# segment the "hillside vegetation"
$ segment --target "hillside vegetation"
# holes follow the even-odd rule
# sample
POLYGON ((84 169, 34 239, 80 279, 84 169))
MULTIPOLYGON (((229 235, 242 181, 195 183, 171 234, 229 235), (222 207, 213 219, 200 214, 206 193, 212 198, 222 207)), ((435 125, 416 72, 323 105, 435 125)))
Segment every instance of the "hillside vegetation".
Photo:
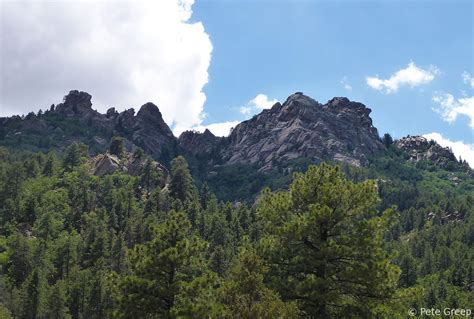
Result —
MULTIPOLYGON (((71 144, 63 154, 22 152, 0 149, 0 318, 285 318, 311 317, 320 318, 405 318, 410 307, 465 308, 473 304, 474 248, 474 182, 470 170, 441 168, 428 162, 409 163, 407 154, 390 144, 386 152, 371 157, 366 168, 339 163, 312 165, 303 159, 275 169, 271 174, 261 172, 250 165, 222 166, 210 177, 203 175, 194 180, 183 156, 172 159, 169 177, 152 165, 141 165, 132 173, 121 168, 102 176, 94 176, 86 144, 71 144)), ((117 157, 129 161, 130 155, 125 156, 119 144, 117 157)), ((146 164, 146 155, 138 151, 133 155, 143 157, 146 164)))

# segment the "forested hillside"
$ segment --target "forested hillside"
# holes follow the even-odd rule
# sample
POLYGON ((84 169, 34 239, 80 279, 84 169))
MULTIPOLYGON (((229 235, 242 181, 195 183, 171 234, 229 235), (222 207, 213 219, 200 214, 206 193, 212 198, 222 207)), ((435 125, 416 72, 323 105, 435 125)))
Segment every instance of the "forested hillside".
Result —
POLYGON ((73 143, 63 152, 36 153, 0 148, 0 318, 330 318, 405 318, 410 307, 465 308, 474 305, 474 180, 470 169, 462 165, 443 167, 429 161, 410 161, 410 155, 386 136, 383 142, 388 150, 368 158, 366 168, 338 162, 313 166, 310 160, 299 159, 274 169, 270 175, 250 165, 239 164, 217 167, 215 174, 200 174, 194 181, 185 158, 181 156, 172 159, 169 171, 162 169, 138 149, 133 153, 127 153, 118 138, 110 145, 109 154, 117 158, 114 169, 106 174, 96 174, 94 160, 88 156, 88 145, 73 143))

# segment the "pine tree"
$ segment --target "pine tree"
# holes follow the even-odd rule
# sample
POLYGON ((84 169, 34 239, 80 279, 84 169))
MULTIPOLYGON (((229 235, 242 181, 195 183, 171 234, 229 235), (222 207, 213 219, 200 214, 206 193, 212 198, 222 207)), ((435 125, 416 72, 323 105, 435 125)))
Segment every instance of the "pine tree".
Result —
POLYGON ((247 246, 242 248, 233 267, 230 272, 229 280, 225 282, 221 290, 222 297, 222 302, 226 307, 226 312, 221 316, 227 318, 240 318, 244 319, 261 318, 297 318, 299 312, 295 302, 283 302, 277 293, 266 287, 263 282, 264 276, 268 270, 263 261, 257 254, 253 248, 247 246))
POLYGON ((181 288, 188 283, 205 272, 207 266, 204 260, 204 253, 207 245, 193 233, 190 223, 184 214, 171 211, 164 222, 158 225, 155 231, 155 236, 150 242, 135 246, 130 253, 130 261, 132 274, 122 278, 119 284, 118 293, 116 297, 119 309, 117 315, 127 318, 142 318, 155 316, 165 318, 170 317, 181 288))
POLYGON ((46 315, 45 317, 49 319, 66 319, 71 318, 66 302, 67 302, 66 289, 63 281, 57 281, 54 285, 50 287, 48 296, 47 301, 46 315))
POLYGON ((355 184, 347 180, 338 168, 323 164, 317 167, 311 165, 305 174, 296 174, 289 191, 272 193, 267 189, 258 204, 258 212, 264 224, 264 236, 262 248, 271 266, 271 275, 273 284, 285 299, 300 301, 300 305, 305 314, 323 318, 352 316, 369 316, 372 310, 393 294, 398 276, 398 268, 391 264, 387 254, 383 249, 382 238, 383 231, 387 228, 390 211, 378 218, 376 209, 378 201, 376 185, 371 181, 355 184))
POLYGON ((173 198, 181 200, 182 203, 196 195, 197 195, 193 180, 186 161, 184 157, 178 155, 171 163, 171 178, 169 186, 170 190, 170 194, 173 198))
POLYGON ((116 156, 120 158, 123 154, 125 150, 124 147, 124 145, 123 138, 118 136, 114 136, 111 141, 110 143, 109 150, 110 154, 116 155, 116 156))
POLYGON ((82 163, 83 163, 88 154, 88 146, 82 143, 72 143, 65 151, 65 153, 63 159, 63 168, 68 171, 71 171, 76 167, 82 163))
POLYGON ((20 287, 20 286, 24 281, 26 279, 32 268, 32 259, 31 249, 28 240, 23 236, 19 234, 14 235, 10 236, 8 246, 9 253, 9 257, 7 263, 6 271, 16 287, 20 287))
POLYGON ((43 318, 46 309, 45 304, 47 294, 47 283, 44 274, 43 270, 38 266, 37 268, 33 270, 29 277, 24 283, 22 289, 22 317, 30 319, 43 318))

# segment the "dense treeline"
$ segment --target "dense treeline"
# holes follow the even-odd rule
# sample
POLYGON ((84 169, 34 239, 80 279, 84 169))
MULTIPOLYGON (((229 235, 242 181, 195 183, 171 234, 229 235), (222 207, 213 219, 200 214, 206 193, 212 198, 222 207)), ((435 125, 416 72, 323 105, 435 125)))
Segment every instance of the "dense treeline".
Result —
MULTIPOLYGON (((409 164, 394 150, 372 161, 371 167, 364 169, 330 165, 309 166, 305 172, 295 174, 287 190, 273 191, 265 189, 255 202, 223 202, 218 200, 207 183, 196 186, 185 159, 179 156, 173 160, 166 186, 160 187, 163 177, 146 164, 136 176, 120 173, 99 177, 91 175, 86 162, 87 145, 73 143, 62 155, 37 153, 13 153, 0 148, 0 317, 31 318, 293 318, 301 317, 330 318, 405 317, 409 307, 440 307, 465 308, 473 304, 474 183, 463 175, 455 187, 448 179, 449 172, 409 164)), ((119 141, 114 141, 110 151, 119 156, 123 151, 119 141)), ((284 173, 274 176, 279 188, 282 184, 284 173)))

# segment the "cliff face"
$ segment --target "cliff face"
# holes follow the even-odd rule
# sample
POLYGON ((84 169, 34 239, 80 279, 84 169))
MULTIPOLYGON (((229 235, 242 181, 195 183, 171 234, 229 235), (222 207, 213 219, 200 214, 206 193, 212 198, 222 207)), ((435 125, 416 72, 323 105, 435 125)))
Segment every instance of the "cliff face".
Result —
MULTIPOLYGON (((220 157, 220 161, 225 164, 255 164, 262 170, 268 170, 279 164, 283 164, 290 160, 304 157, 313 161, 328 160, 335 160, 344 161, 358 166, 367 164, 367 156, 384 149, 377 132, 369 115, 371 110, 360 103, 350 101, 346 98, 334 98, 324 105, 301 93, 294 93, 283 104, 277 103, 270 109, 265 110, 251 119, 238 124, 229 136, 221 140, 217 152, 220 157)), ((215 139, 203 137, 207 134, 187 133, 180 137, 180 145, 193 154, 209 153, 212 147, 216 147, 215 139)))
POLYGON ((175 148, 177 141, 167 124, 165 123, 157 106, 151 103, 144 104, 136 115, 134 110, 130 109, 119 113, 113 108, 109 109, 106 114, 102 114, 92 109, 91 96, 87 92, 71 91, 64 97, 64 101, 56 106, 52 105, 50 109, 43 113, 36 115, 32 113, 23 118, 17 116, 9 118, 5 118, 0 121, 0 126, 2 133, 0 137, 0 144, 11 146, 15 145, 46 150, 52 147, 63 149, 73 142, 79 141, 88 144, 93 151, 100 152, 105 150, 111 137, 115 135, 119 135, 125 138, 125 143, 128 149, 132 150, 137 147, 143 148, 145 152, 157 159, 168 161, 175 155, 175 148))
POLYGON ((125 152, 121 157, 106 152, 106 153, 97 155, 88 159, 87 164, 92 175, 101 176, 112 174, 117 171, 127 173, 133 176, 139 176, 147 169, 152 170, 158 173, 160 177, 160 184, 162 188, 165 185, 169 178, 169 172, 161 163, 144 157, 138 157, 131 153, 125 152))
POLYGON ((384 148, 379 139, 377 129, 373 127, 371 118, 369 116, 371 110, 360 103, 352 102, 345 98, 334 98, 324 105, 301 93, 297 93, 290 96, 283 104, 277 103, 270 110, 265 110, 255 117, 238 125, 232 132, 227 140, 229 144, 222 152, 223 157, 227 163, 245 163, 258 164, 264 170, 272 168, 274 164, 302 157, 314 160, 335 160, 344 161, 358 166, 367 164, 367 156, 384 148))
MULTIPOLYGON (((130 151, 140 147, 155 159, 167 164, 179 153, 194 158, 201 168, 211 168, 217 164, 253 164, 262 171, 267 171, 279 166, 283 166, 291 160, 302 158, 314 162, 325 160, 343 161, 358 166, 368 165, 367 157, 385 149, 374 126, 370 117, 371 110, 361 103, 351 101, 343 97, 335 97, 323 105, 299 92, 292 95, 282 104, 277 103, 270 109, 266 109, 251 119, 238 124, 228 137, 223 138, 214 136, 208 129, 203 134, 192 131, 183 132, 178 140, 165 122, 157 106, 151 103, 144 104, 136 114, 133 108, 119 113, 112 107, 104 115, 92 109, 91 96, 87 92, 71 91, 60 104, 38 114, 31 113, 24 117, 0 118, 0 145, 9 147, 48 150, 52 148, 64 149, 73 142, 85 142, 93 153, 102 153, 107 149, 111 136, 123 136, 126 148, 130 151)), ((396 141, 395 146, 407 152, 410 161, 430 161, 444 168, 454 165, 458 167, 469 167, 464 163, 458 163, 452 152, 422 137, 408 137, 396 141)))
POLYGON ((408 154, 409 158, 408 160, 412 162, 428 161, 442 168, 452 168, 456 167, 469 170, 469 167, 467 163, 462 163, 458 161, 452 151, 448 148, 443 147, 434 141, 429 141, 425 138, 421 136, 408 136, 395 141, 395 147, 404 151, 408 154))
POLYGON ((224 138, 217 137, 211 132, 207 129, 202 133, 191 131, 186 131, 181 134, 179 138, 179 146, 189 154, 194 156, 199 155, 206 155, 210 154, 219 147, 220 143, 224 138))

